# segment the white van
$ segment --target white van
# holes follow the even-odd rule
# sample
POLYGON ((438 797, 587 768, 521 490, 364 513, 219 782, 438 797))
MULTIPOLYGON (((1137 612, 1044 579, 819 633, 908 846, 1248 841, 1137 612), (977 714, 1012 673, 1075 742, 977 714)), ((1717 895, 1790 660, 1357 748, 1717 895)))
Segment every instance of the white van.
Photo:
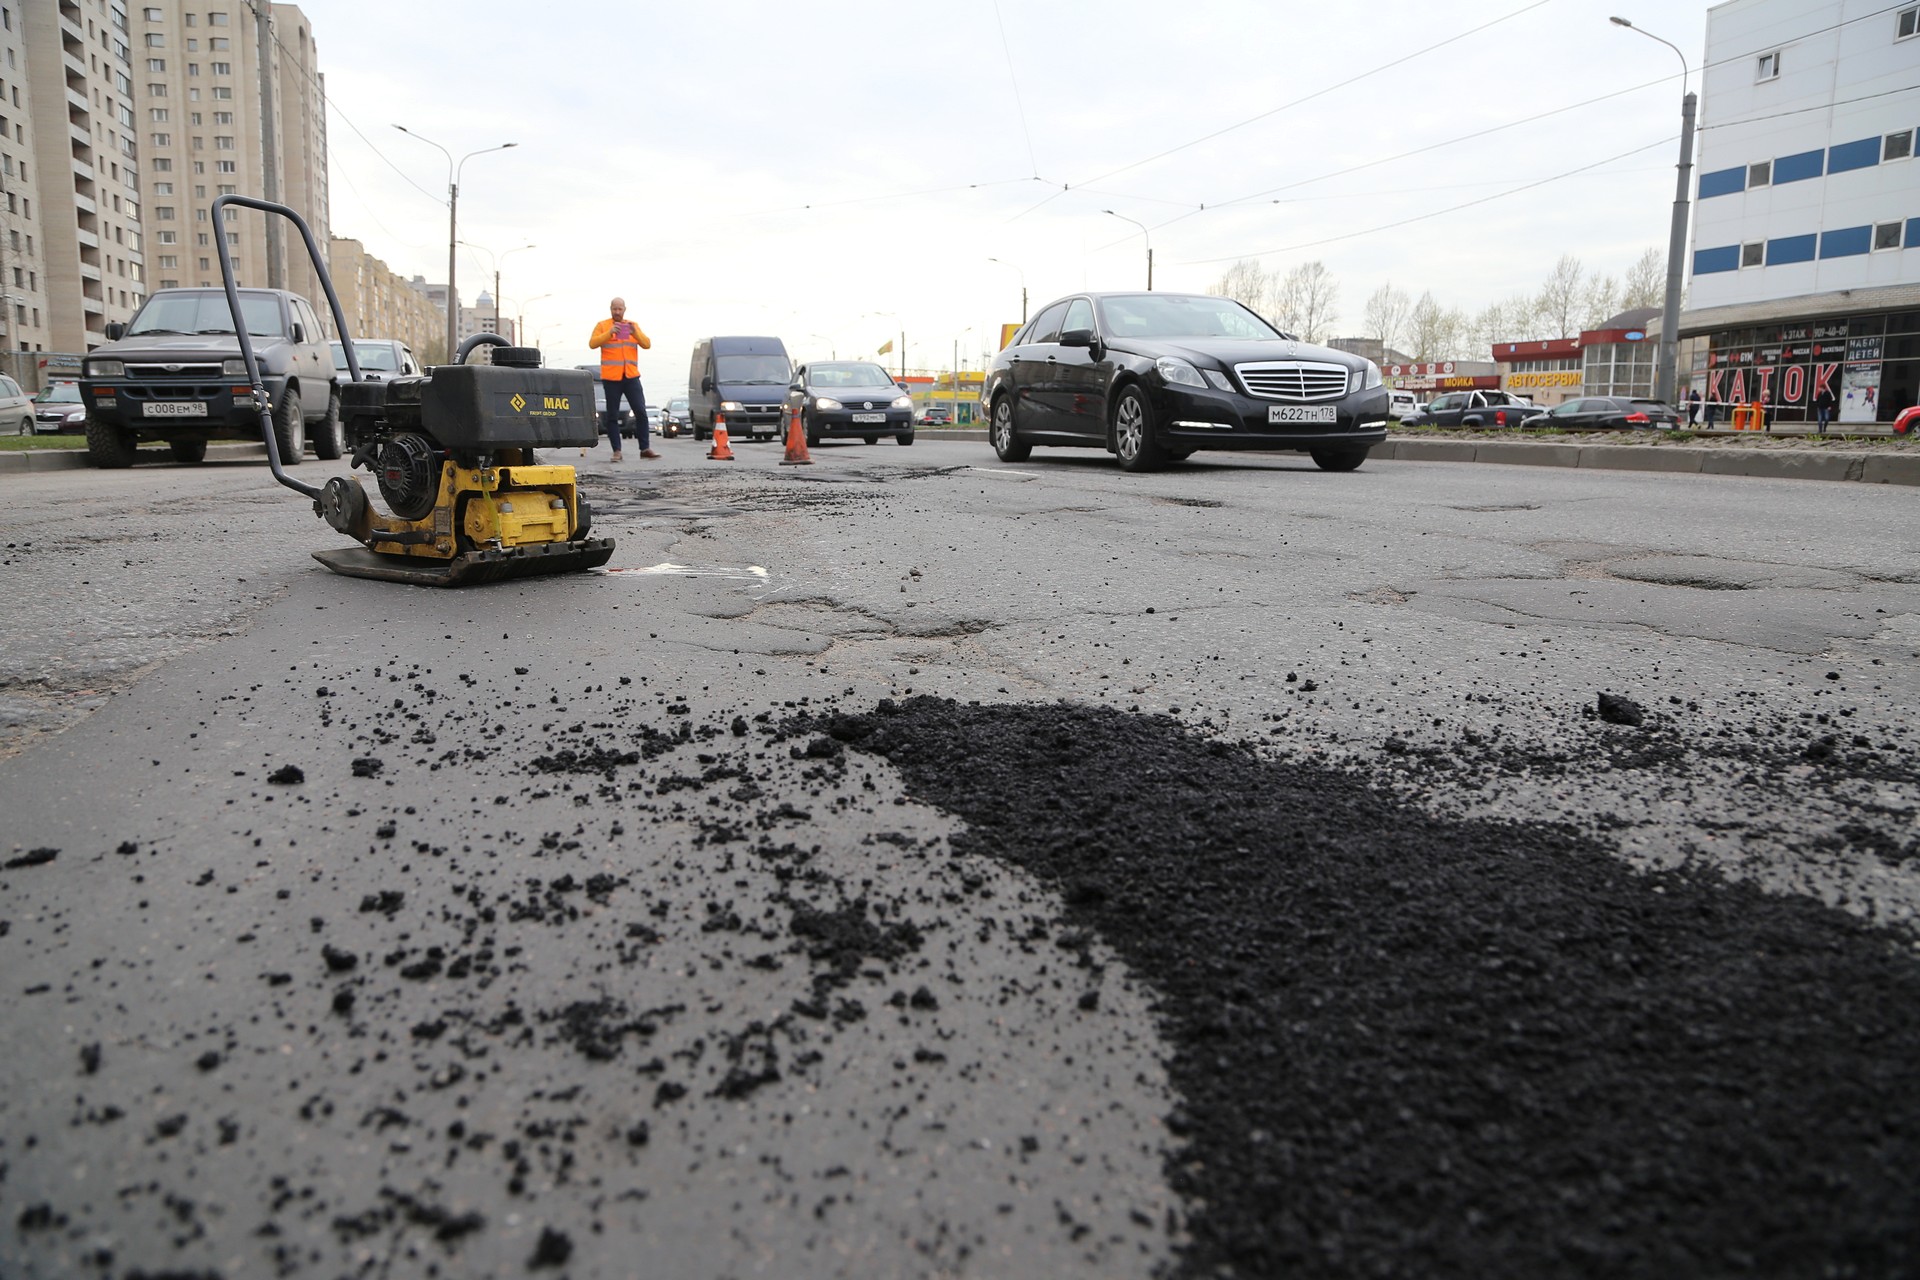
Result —
POLYGON ((1396 420, 1402 420, 1419 411, 1420 406, 1412 391, 1394 389, 1390 391, 1389 416, 1396 420))

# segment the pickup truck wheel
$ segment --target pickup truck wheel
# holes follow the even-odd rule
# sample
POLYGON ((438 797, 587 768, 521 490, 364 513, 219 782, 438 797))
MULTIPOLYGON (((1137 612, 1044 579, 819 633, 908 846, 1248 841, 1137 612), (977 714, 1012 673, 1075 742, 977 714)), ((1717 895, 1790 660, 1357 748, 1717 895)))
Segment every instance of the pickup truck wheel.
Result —
POLYGON ((1365 460, 1370 450, 1364 448, 1358 449, 1319 449, 1310 451, 1311 458, 1320 469, 1332 472, 1345 472, 1357 469, 1365 460))
POLYGON ((1121 393, 1113 411, 1112 432, 1114 450, 1124 470, 1146 473, 1160 468, 1164 458, 1160 444, 1154 437, 1151 409, 1137 386, 1127 386, 1121 393))
POLYGON ((341 403, 338 389, 330 389, 327 414, 319 426, 314 442, 315 455, 322 460, 336 460, 343 456, 345 445, 344 430, 341 418, 341 403))
POLYGON ((1003 462, 1017 463, 1027 460, 1031 455, 1031 445, 1019 441, 1014 428, 1012 399, 1010 395, 1002 395, 992 404, 990 438, 996 455, 1003 462))
POLYGON ((297 387, 288 387, 273 414, 273 429, 282 467, 298 465, 305 459, 305 425, 300 394, 297 387))
POLYGON ((187 439, 175 439, 168 442, 174 460, 184 464, 199 464, 204 462, 207 451, 207 440, 203 438, 191 438, 187 439))
POLYGON ((85 421, 85 434, 87 439, 89 460, 94 467, 105 469, 118 469, 132 466, 137 456, 137 442, 133 433, 125 428, 99 421, 90 415, 85 421))

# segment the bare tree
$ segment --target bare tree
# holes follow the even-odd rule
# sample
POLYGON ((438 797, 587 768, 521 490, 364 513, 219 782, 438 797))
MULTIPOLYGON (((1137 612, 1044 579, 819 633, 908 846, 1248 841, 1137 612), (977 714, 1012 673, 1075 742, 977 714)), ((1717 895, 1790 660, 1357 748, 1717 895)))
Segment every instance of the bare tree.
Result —
POLYGON ((1412 307, 1408 322, 1408 341, 1412 348, 1411 357, 1419 363, 1443 359, 1448 339, 1448 323, 1447 314, 1427 290, 1412 307))
POLYGON ((1276 287, 1275 277, 1255 260, 1245 259, 1235 262, 1207 292, 1236 300, 1263 316, 1270 315, 1276 287))
POLYGON ((1582 265, 1577 257, 1568 253, 1561 257, 1537 296, 1537 304, 1543 326, 1553 337, 1562 338, 1577 336, 1586 295, 1582 265))
POLYGON ((1310 342, 1323 342, 1330 334, 1331 325, 1337 316, 1338 283, 1322 261, 1317 260, 1296 266, 1279 283, 1276 310, 1280 327, 1310 342))
POLYGON ((1611 275, 1595 275, 1587 277, 1582 294, 1582 329, 1599 328, 1610 318, 1620 311, 1618 286, 1611 275))
POLYGON ((1379 341, 1384 349, 1398 347, 1412 310, 1412 301, 1405 292, 1398 289, 1388 282, 1375 291, 1366 302, 1364 321, 1366 334, 1379 341))
POLYGON ((1620 301, 1622 309, 1662 306, 1665 297, 1666 267, 1665 260, 1657 248, 1648 247, 1626 272, 1620 301))

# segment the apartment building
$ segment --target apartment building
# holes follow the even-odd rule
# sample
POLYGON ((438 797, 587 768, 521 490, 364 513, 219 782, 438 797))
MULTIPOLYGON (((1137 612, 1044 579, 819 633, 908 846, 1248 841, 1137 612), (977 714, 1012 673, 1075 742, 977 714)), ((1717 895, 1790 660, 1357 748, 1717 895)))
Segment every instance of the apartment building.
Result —
MULTIPOLYGON (((394 339, 406 343, 424 365, 445 362, 445 314, 437 304, 407 279, 391 271, 383 261, 368 254, 362 241, 335 237, 330 246, 329 271, 351 331, 356 338, 394 339)), ((315 296, 316 308, 325 307, 324 297, 315 296)))
POLYGON ((1887 5, 1884 0, 1732 0, 1709 10, 1688 310, 1681 318, 1681 337, 1697 336, 1692 383, 1709 401, 1765 402, 1787 421, 1809 417, 1812 400, 1824 389, 1835 393, 1841 422, 1887 422, 1914 401, 1920 384, 1920 171, 1915 153, 1920 101, 1920 3, 1887 5))
POLYGON ((216 235, 225 237, 238 280, 248 286, 265 286, 277 281, 315 301, 322 295, 296 228, 281 222, 278 264, 269 262, 268 218, 256 211, 228 207, 218 228, 212 222, 212 201, 222 194, 266 197, 268 149, 263 134, 263 109, 271 109, 278 199, 306 218, 323 253, 330 239, 326 172, 324 90, 310 25, 296 4, 272 4, 267 54, 269 98, 262 102, 261 47, 252 7, 244 0, 157 0, 134 4, 130 15, 141 151, 147 176, 145 217, 151 287, 218 285, 221 278, 216 235))
POLYGON ((7 38, 5 123, 0 165, 8 186, 6 225, 0 240, 10 320, 7 346, 16 351, 82 352, 103 342, 106 324, 129 319, 146 292, 132 40, 123 0, 6 0, 0 21, 7 38))

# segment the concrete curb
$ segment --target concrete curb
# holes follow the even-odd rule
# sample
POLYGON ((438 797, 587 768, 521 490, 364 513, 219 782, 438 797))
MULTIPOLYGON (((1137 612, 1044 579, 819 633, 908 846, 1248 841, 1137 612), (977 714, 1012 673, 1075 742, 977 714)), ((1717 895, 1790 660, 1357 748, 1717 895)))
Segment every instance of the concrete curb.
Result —
MULTIPOLYGON (((37 473, 88 468, 90 464, 85 449, 48 449, 0 453, 0 476, 15 474, 37 473)), ((209 443, 207 461, 243 461, 266 458, 266 452, 264 444, 230 443, 209 443)), ((169 451, 164 448, 141 448, 136 465, 184 465, 175 463, 169 451)))
POLYGON ((1920 453, 1832 453, 1816 450, 1768 450, 1674 446, 1583 445, 1552 442, 1483 442, 1453 439, 1425 439, 1390 438, 1371 452, 1372 460, 1466 462, 1640 471, 1669 474, 1701 474, 1755 478, 1825 480, 1920 486, 1920 453))
MULTIPOLYGON (((1801 479, 1920 486, 1920 452, 1832 453, 1815 450, 1766 450, 1510 441, 1390 438, 1371 451, 1371 461, 1469 462, 1780 479, 1801 479)), ((84 468, 89 466, 85 450, 42 450, 0 453, 0 476, 84 468)), ((239 461, 265 459, 264 444, 210 443, 209 461, 239 461)), ((987 442, 984 428, 922 428, 915 430, 918 439, 987 442)), ((139 464, 175 465, 165 449, 144 449, 139 464)))

